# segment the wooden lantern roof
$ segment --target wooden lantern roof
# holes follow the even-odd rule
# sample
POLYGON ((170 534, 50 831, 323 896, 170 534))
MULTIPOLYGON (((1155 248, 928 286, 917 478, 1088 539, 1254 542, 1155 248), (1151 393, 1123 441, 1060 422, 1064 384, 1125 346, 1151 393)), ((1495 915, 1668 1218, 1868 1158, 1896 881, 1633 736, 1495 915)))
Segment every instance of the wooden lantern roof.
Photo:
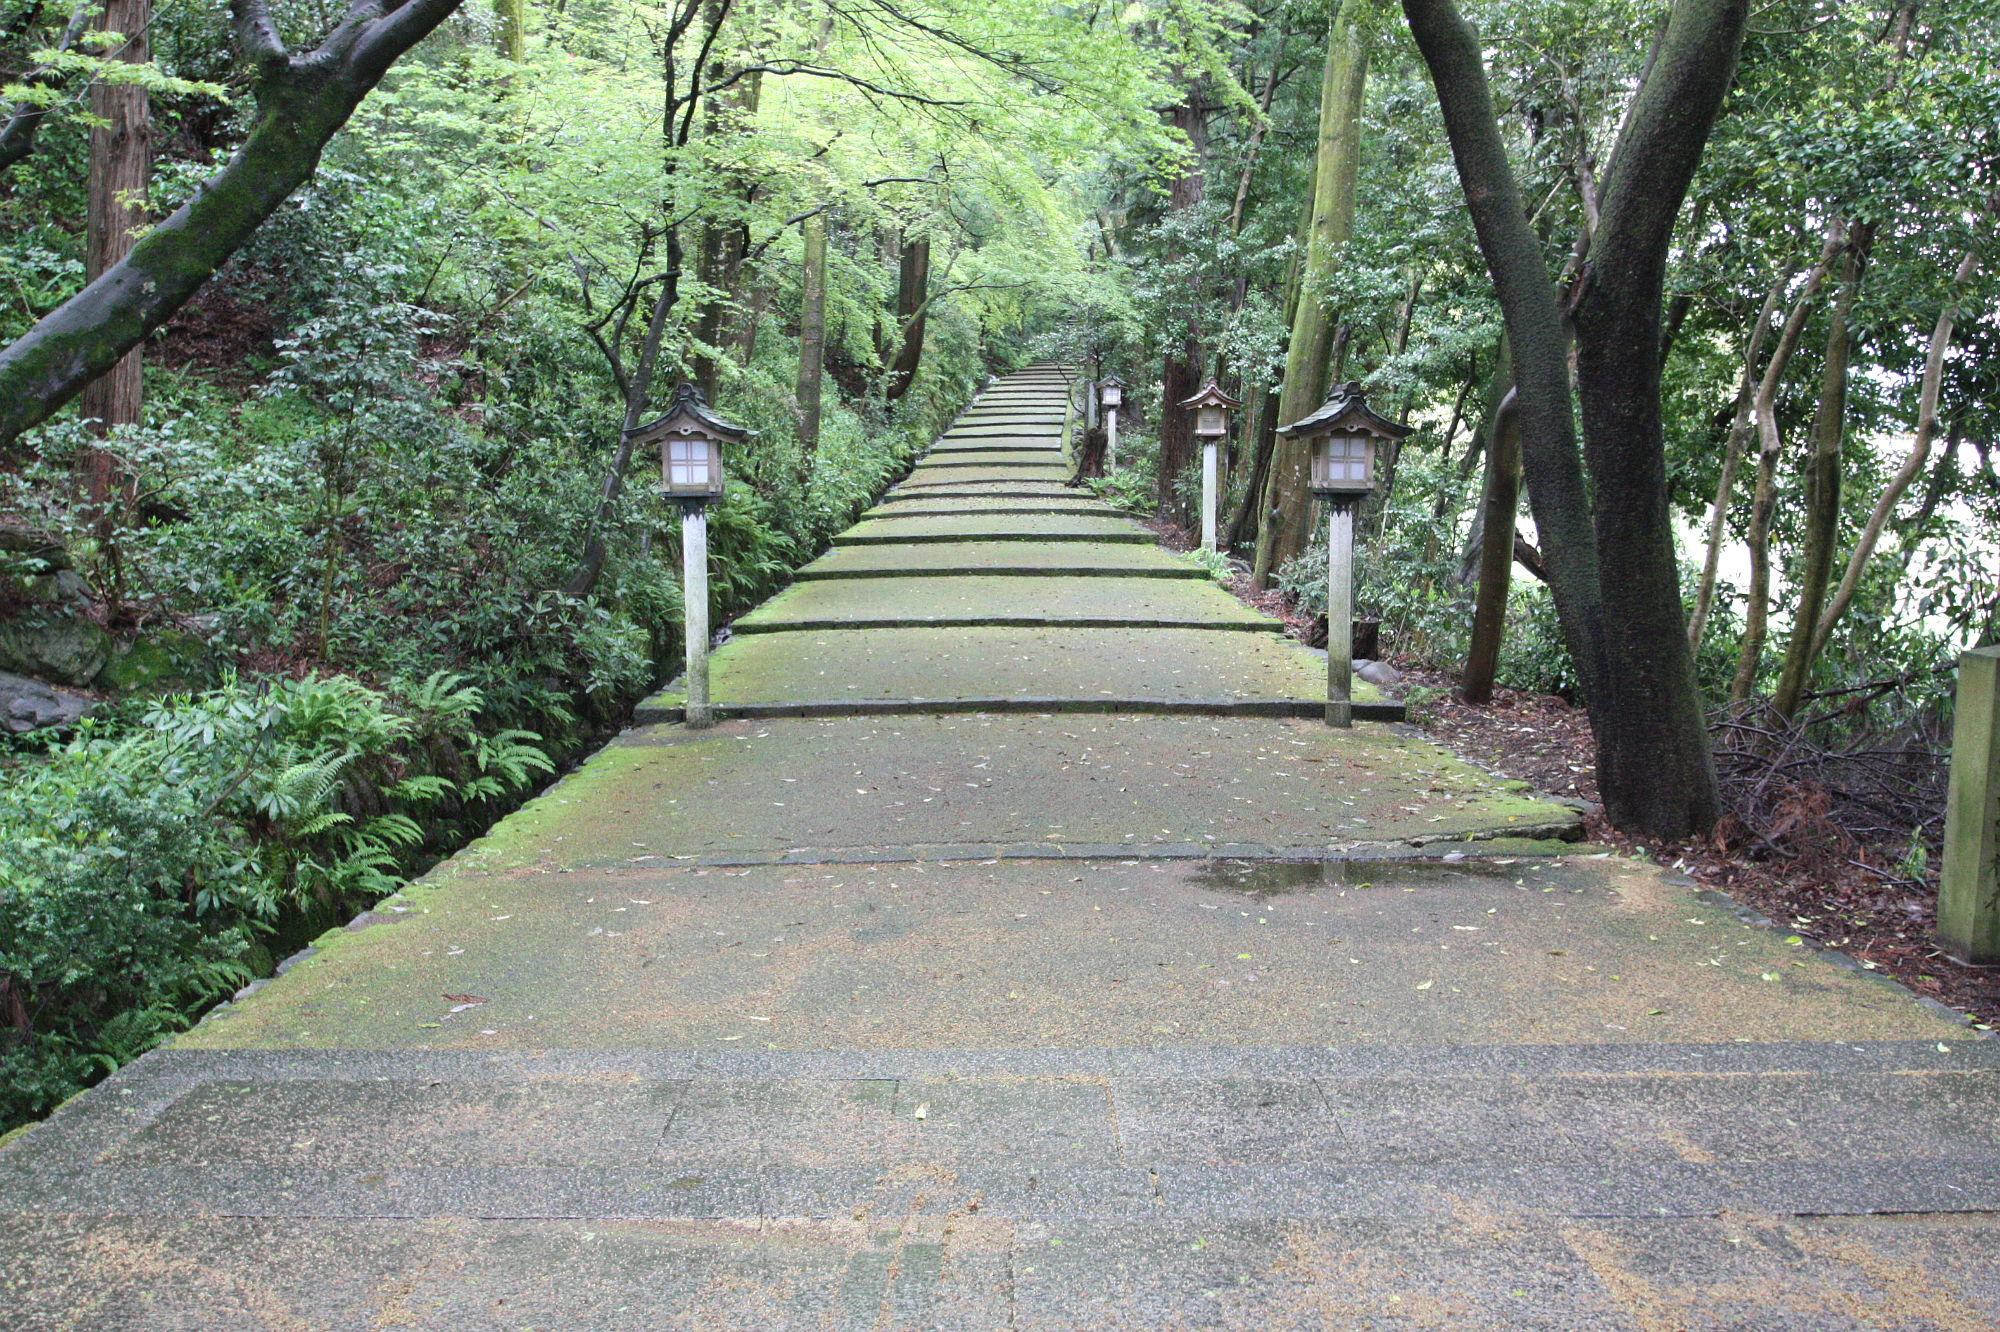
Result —
POLYGON ((1339 432, 1346 433, 1367 433, 1383 439, 1402 439, 1414 432, 1414 427, 1391 421, 1368 407, 1359 381, 1349 381, 1336 387, 1320 407, 1300 420, 1277 427, 1277 433, 1288 436, 1339 432))

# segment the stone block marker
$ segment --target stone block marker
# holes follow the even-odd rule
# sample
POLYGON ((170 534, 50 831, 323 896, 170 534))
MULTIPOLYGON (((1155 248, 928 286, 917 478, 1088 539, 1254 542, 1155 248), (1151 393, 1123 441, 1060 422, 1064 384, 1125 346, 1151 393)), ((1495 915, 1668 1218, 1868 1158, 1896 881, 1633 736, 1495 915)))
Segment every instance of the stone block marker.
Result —
POLYGON ((2000 645, 1967 651, 1960 661, 1938 920, 1938 941, 1949 955, 1973 966, 2000 966, 2000 645))

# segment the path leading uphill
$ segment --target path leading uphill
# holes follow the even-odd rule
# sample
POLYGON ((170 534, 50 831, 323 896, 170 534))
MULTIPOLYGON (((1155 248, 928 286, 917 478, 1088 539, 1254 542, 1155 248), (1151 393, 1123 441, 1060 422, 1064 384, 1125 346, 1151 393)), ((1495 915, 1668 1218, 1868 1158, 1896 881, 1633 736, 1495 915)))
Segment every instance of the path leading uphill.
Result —
POLYGON ((2000 1053, 1940 1013, 1647 865, 1572 845, 1573 814, 1494 780, 1388 720, 1337 733, 1314 721, 1323 665, 1113 512, 1061 486, 1062 376, 1043 366, 996 383, 901 486, 716 653, 717 728, 684 731, 671 691, 650 702, 635 727, 482 840, 261 986, 0 1149, 0 1329, 884 1329, 888 1328, 1989 1329, 2000 1324, 2000 1053))

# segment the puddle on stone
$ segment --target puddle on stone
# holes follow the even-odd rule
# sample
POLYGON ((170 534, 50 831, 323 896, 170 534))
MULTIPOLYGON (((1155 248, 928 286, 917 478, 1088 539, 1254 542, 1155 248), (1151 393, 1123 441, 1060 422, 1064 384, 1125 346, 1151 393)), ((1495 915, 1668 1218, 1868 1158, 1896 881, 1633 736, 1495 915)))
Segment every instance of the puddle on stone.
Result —
POLYGON ((1475 864, 1447 865, 1406 862, 1328 861, 1306 862, 1228 860, 1210 860, 1189 872, 1188 880, 1195 886, 1264 900, 1330 886, 1393 885, 1397 887, 1433 886, 1482 880, 1504 883, 1512 881, 1496 870, 1475 864))

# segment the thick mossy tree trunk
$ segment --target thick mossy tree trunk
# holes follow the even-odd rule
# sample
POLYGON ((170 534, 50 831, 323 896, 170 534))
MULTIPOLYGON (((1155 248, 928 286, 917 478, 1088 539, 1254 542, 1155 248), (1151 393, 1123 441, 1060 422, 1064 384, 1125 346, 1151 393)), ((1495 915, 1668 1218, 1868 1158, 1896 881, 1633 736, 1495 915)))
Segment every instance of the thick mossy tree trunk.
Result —
POLYGON ((816 212, 802 223, 803 242, 800 350, 795 392, 801 483, 809 482, 820 431, 826 325, 826 289, 828 226, 825 212, 816 212))
MULTIPOLYGON (((86 281, 94 281, 110 271, 132 251, 138 231, 148 221, 145 201, 151 175, 152 139, 149 93, 142 86, 99 83, 92 85, 87 217, 86 281)), ((102 437, 120 426, 139 424, 143 414, 142 350, 135 346, 83 390, 79 406, 83 416, 95 423, 93 431, 102 437)), ((100 539, 113 548, 113 496, 123 488, 121 463, 112 450, 87 446, 76 455, 75 470, 79 498, 94 516, 100 539)), ((121 34, 125 40, 105 54, 108 58, 141 65, 150 59, 151 0, 110 0, 96 25, 99 31, 121 34)))
POLYGON ((1434 80, 1468 207, 1507 323, 1521 413, 1524 470, 1558 614, 1586 693, 1596 743, 1598 777, 1608 820, 1620 829, 1669 840, 1705 832, 1718 816, 1719 800, 1704 713, 1687 638, 1666 489, 1660 358, 1663 275, 1676 217, 1733 77, 1747 13, 1747 0, 1676 0, 1647 77, 1635 96, 1601 188, 1599 221, 1569 305, 1577 341, 1575 407, 1580 407, 1584 449, 1577 447, 1568 361, 1569 327, 1502 143, 1478 39, 1449 0, 1404 0, 1404 10, 1434 80))
POLYGON ((526 0, 495 0, 495 10, 498 21, 496 45, 499 54, 513 62, 522 62, 526 55, 526 0))
POLYGON ((234 11, 237 35, 250 68, 255 110, 247 137, 234 156, 178 209, 139 239, 126 257, 0 352, 0 457, 20 433, 47 419, 173 316, 316 169, 321 152, 396 59, 436 28, 461 0, 359 0, 319 46, 303 56, 290 53, 265 0, 237 0, 234 11))
MULTIPOLYGON (((1352 235, 1359 156, 1359 129, 1369 53, 1359 24, 1360 0, 1343 0, 1330 27, 1323 73, 1311 219, 1304 233, 1305 248, 1275 426, 1281 427, 1308 415, 1324 398, 1335 329, 1328 298, 1341 251, 1352 235)), ((1308 460, 1303 442, 1281 435, 1276 441, 1266 489, 1268 504, 1260 529, 1253 569, 1253 583, 1263 589, 1283 563, 1304 551, 1309 539, 1310 498, 1306 485, 1308 460)))
POLYGON ((897 354, 891 367, 885 391, 886 401, 895 402, 908 392, 920 367, 924 348, 926 317, 929 300, 930 244, 928 240, 905 237, 901 245, 896 315, 899 340, 897 354))

